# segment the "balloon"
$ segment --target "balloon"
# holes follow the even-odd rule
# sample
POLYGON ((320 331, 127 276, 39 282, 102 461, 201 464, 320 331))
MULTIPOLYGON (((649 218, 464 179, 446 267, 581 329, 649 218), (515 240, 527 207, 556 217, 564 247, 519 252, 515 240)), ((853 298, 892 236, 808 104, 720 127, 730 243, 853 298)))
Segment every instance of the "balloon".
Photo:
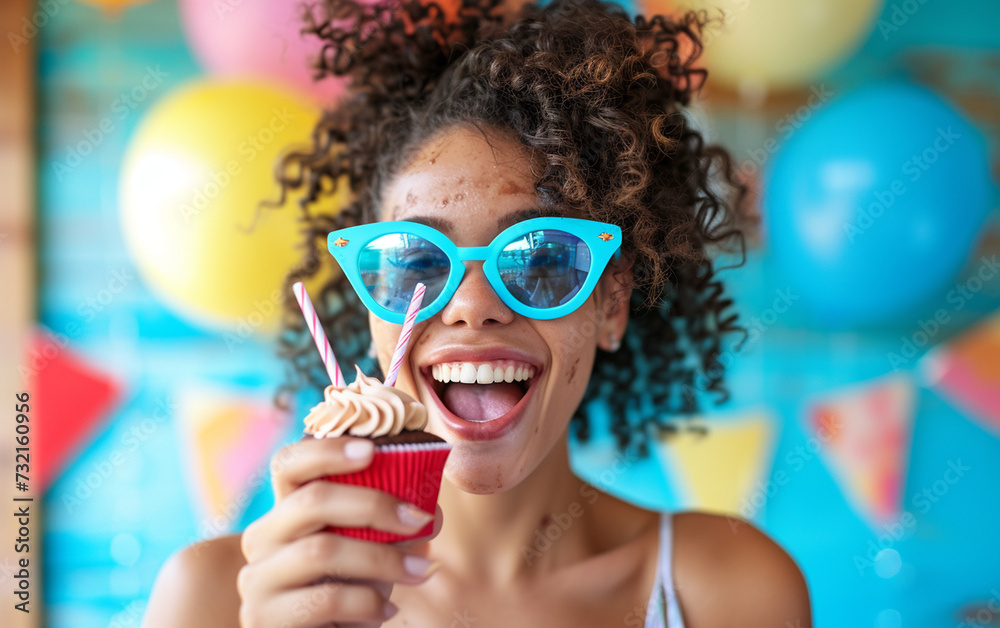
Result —
MULTIPOLYGON (((320 111, 294 94, 256 84, 197 81, 174 92, 153 107, 139 125, 126 151, 121 174, 120 215, 125 241, 142 277, 171 308, 195 323, 248 337, 252 333, 274 331, 278 323, 283 278, 300 260, 302 251, 296 250, 301 238, 294 197, 287 199, 282 208, 257 209, 260 201, 277 198, 280 191, 273 174, 276 158, 291 146, 306 147, 320 111)), ((342 207, 345 186, 340 186, 332 201, 323 200, 324 209, 342 207)))
POLYGON ((105 13, 113 16, 118 14, 125 8, 129 6, 145 2, 148 0, 79 0, 83 3, 103 9, 105 13))
MULTIPOLYGON (((301 33, 306 23, 303 17, 304 3, 296 0, 260 0, 232 4, 203 0, 180 0, 179 6, 183 30, 196 57, 210 73, 228 77, 246 77, 275 81, 309 95, 322 105, 331 106, 344 93, 349 78, 326 76, 317 81, 312 66, 321 53, 323 41, 314 35, 301 33)), ((460 0, 445 0, 437 2, 448 20, 456 21, 460 0)), ((318 21, 324 14, 321 9, 311 5, 309 9, 318 21)), ((358 0, 363 4, 374 4, 375 0, 358 0)))
POLYGON ((835 100, 817 112, 779 148, 764 173, 763 219, 775 261, 786 275, 793 293, 797 293, 821 321, 838 327, 887 321, 937 294, 950 283, 963 265, 989 210, 991 188, 986 145, 978 131, 935 94, 912 84, 892 82, 865 88, 835 100))
POLYGON ((639 10, 643 15, 672 14, 685 10, 707 10, 714 21, 706 27, 703 36, 705 47, 704 63, 709 72, 709 84, 723 83, 738 88, 756 91, 793 88, 810 81, 854 50, 870 32, 882 5, 881 0, 639 0, 639 10))
MULTIPOLYGON (((304 3, 292 0, 259 0, 234 4, 201 0, 181 0, 179 4, 182 27, 195 56, 209 72, 220 76, 265 79, 296 89, 325 105, 336 101, 345 89, 347 79, 327 76, 316 82, 311 64, 321 53, 322 41, 317 36, 300 33, 306 22, 302 18, 304 3)), ((316 17, 321 15, 319 9, 310 7, 316 17)))

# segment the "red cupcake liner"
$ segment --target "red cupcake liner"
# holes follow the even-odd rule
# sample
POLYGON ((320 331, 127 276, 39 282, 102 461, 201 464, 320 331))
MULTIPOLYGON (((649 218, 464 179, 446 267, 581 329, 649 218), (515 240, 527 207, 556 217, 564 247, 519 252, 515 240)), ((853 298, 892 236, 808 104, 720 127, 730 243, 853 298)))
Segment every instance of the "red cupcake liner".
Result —
MULTIPOLYGON (((384 491, 429 513, 435 512, 444 466, 451 449, 450 444, 436 443, 394 444, 377 446, 372 463, 365 469, 349 474, 326 476, 324 480, 345 484, 369 487, 384 491)), ((433 532, 433 520, 417 533, 405 535, 364 527, 327 527, 328 531, 358 539, 389 543, 427 536, 433 532)))

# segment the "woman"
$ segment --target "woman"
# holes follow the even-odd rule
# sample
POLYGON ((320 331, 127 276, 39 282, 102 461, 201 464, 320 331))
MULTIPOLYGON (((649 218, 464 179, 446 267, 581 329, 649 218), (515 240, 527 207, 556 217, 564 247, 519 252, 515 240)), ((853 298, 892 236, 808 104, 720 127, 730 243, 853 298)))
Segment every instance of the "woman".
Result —
MULTIPOLYGON (((279 451, 272 464, 276 506, 239 535, 198 543, 170 559, 157 581, 146 615, 146 626, 544 626, 795 627, 811 625, 808 593, 800 570, 782 549, 750 524, 707 513, 651 513, 600 491, 571 474, 567 450, 568 429, 587 440, 586 404, 603 402, 613 414, 612 428, 622 450, 644 452, 651 433, 675 428, 670 415, 694 412, 695 387, 724 396, 719 359, 722 334, 738 329, 705 248, 741 238, 734 215, 742 197, 725 150, 705 145, 683 113, 704 74, 690 67, 700 51, 701 16, 629 20, 624 11, 590 0, 556 0, 543 9, 528 4, 506 18, 494 0, 465 4, 455 18, 415 2, 396 9, 373 10, 344 0, 328 2, 326 19, 308 29, 328 42, 320 66, 329 73, 352 76, 356 91, 319 124, 313 150, 287 156, 281 180, 285 193, 302 193, 308 260, 289 282, 317 274, 331 259, 325 247, 329 232, 359 224, 399 221, 428 225, 459 247, 485 247, 495 241, 507 253, 500 273, 488 278, 482 261, 456 261, 392 235, 391 255, 408 259, 405 275, 378 275, 383 296, 368 314, 344 277, 329 282, 317 301, 341 362, 363 362, 369 338, 382 368, 388 364, 400 327, 382 319, 412 291, 413 274, 428 283, 428 317, 415 327, 397 385, 429 407, 428 430, 452 444, 431 539, 398 546, 375 544, 321 532, 328 525, 372 527, 404 533, 418 530, 436 515, 408 508, 380 491, 310 480, 366 467, 372 454, 369 441, 351 438, 307 439, 279 451), (454 382, 441 374, 455 368, 507 373, 512 366, 524 381, 454 382), (337 185, 349 184, 353 201, 334 216, 321 203, 337 185), (435 272, 464 263, 464 277, 452 292, 435 283, 435 272), (612 251, 603 268, 582 243, 595 234, 612 251), (545 544, 537 540, 555 522, 560 532, 545 544), (577 221, 537 222, 543 216, 577 221)), ((296 313, 289 312, 286 345, 293 362, 318 389, 321 374, 296 313)))

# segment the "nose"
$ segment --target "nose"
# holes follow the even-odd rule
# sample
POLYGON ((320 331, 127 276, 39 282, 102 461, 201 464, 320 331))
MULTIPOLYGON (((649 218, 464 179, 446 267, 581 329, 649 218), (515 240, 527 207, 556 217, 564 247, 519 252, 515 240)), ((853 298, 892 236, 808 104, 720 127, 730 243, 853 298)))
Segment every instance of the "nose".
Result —
POLYGON ((514 320, 514 313, 498 296, 484 274, 481 262, 466 262, 466 272, 453 297, 441 311, 442 321, 448 325, 463 325, 471 329, 481 329, 487 326, 509 324, 514 320))

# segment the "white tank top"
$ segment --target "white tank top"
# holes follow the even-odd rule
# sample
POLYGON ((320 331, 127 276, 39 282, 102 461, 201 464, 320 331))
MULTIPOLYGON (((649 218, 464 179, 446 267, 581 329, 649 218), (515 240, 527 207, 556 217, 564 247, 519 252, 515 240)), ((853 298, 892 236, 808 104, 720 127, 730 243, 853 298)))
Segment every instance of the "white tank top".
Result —
POLYGON ((683 622, 673 583, 672 568, 672 517, 670 512, 661 512, 657 569, 656 575, 651 597, 648 603, 645 622, 645 628, 683 628, 683 622))

